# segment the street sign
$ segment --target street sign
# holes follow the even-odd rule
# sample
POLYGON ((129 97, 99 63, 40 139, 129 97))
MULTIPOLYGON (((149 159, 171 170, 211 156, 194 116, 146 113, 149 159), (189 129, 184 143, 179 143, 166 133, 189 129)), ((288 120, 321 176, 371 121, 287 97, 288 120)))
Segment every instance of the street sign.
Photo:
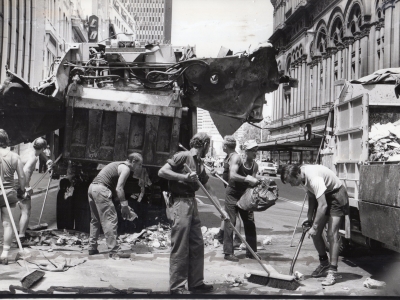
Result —
POLYGON ((93 15, 89 17, 89 22, 88 39, 89 43, 96 43, 98 40, 98 17, 95 15, 93 15))

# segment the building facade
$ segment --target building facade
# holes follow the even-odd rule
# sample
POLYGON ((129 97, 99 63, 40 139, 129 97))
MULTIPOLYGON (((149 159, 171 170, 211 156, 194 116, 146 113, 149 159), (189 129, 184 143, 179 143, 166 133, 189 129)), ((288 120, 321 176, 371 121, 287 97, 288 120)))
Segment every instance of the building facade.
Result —
POLYGON ((269 141, 260 145, 262 150, 272 151, 273 160, 283 163, 315 163, 321 139, 330 110, 339 94, 343 81, 360 78, 383 68, 399 67, 400 55, 400 0, 270 0, 274 7, 274 32, 269 40, 279 49, 277 59, 279 72, 298 79, 298 87, 294 88, 288 85, 282 85, 274 92, 271 130, 269 141), (307 123, 312 125, 312 140, 304 141, 304 128, 307 123))
POLYGON ((171 43, 172 11, 172 0, 122 0, 123 4, 132 17, 135 19, 137 26, 137 35, 136 40, 143 44, 148 43, 171 43))

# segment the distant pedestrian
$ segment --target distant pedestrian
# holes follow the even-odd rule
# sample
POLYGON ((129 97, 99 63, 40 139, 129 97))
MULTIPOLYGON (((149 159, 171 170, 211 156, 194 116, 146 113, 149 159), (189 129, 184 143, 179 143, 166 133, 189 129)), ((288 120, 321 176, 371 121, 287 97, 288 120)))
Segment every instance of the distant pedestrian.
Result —
POLYGON ((327 277, 322 281, 322 285, 327 286, 335 284, 337 276, 339 249, 339 229, 342 221, 342 217, 349 214, 349 201, 347 191, 340 180, 333 171, 326 167, 321 165, 306 165, 300 166, 291 164, 283 166, 281 173, 281 179, 284 184, 288 183, 294 186, 303 186, 307 192, 308 202, 308 210, 307 219, 302 223, 311 227, 307 235, 313 239, 314 245, 319 255, 320 264, 311 275, 314 277, 320 277, 327 273, 327 277), (324 241, 322 235, 326 224, 328 224, 328 235, 330 262, 327 255, 324 241))

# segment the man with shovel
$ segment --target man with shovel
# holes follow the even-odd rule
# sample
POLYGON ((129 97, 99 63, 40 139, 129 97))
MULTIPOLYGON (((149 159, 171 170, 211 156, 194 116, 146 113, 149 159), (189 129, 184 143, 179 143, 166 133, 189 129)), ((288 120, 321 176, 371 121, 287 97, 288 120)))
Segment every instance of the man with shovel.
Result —
POLYGON ((158 174, 161 177, 169 180, 169 187, 172 194, 174 217, 171 233, 170 277, 170 290, 171 294, 186 294, 190 293, 185 289, 185 284, 188 283, 189 291, 193 293, 205 293, 213 291, 213 286, 204 283, 204 243, 201 228, 195 193, 200 187, 196 180, 199 180, 216 201, 214 202, 219 203, 211 187, 207 182, 209 178, 201 161, 208 152, 210 144, 210 137, 205 133, 197 133, 190 141, 190 150, 176 153, 160 170, 158 174), (184 168, 185 163, 189 166, 191 170, 196 170, 191 173, 187 173, 184 168))
POLYGON ((283 167, 281 173, 281 179, 284 184, 288 182, 292 186, 301 186, 307 191, 308 201, 308 210, 307 219, 303 224, 309 224, 311 228, 307 234, 312 238, 316 249, 319 255, 320 264, 312 274, 313 277, 320 277, 327 273, 327 276, 321 284, 325 286, 336 284, 339 250, 339 233, 342 217, 349 214, 349 201, 347 191, 340 180, 333 171, 326 167, 321 165, 305 165, 301 166, 288 164, 283 167), (328 234, 330 262, 326 253, 324 241, 322 236, 326 224, 328 224, 328 234))
MULTIPOLYGON (((25 199, 18 202, 18 205, 21 211, 19 223, 19 235, 21 243, 23 244, 26 242, 26 238, 25 234, 28 227, 31 213, 31 195, 33 194, 33 190, 30 186, 30 180, 35 169, 38 160, 40 156, 45 156, 43 152, 47 148, 47 143, 45 139, 39 137, 33 141, 33 151, 30 151, 27 156, 21 158, 24 172, 25 176, 25 188, 28 195, 25 199)), ((52 160, 47 160, 46 164, 50 169, 52 165, 52 160)))

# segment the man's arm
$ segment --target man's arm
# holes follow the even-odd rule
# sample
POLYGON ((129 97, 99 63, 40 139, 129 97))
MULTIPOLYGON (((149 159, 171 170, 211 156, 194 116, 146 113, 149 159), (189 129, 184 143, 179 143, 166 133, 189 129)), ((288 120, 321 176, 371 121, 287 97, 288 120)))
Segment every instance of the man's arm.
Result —
POLYGON ((17 167, 16 171, 18 176, 19 183, 22 191, 26 191, 25 190, 26 183, 25 176, 23 168, 23 165, 21 160, 19 156, 18 157, 17 163, 17 167))
POLYGON ((241 158, 238 156, 240 155, 235 155, 232 159, 231 158, 229 170, 230 168, 230 179, 237 182, 246 182, 253 186, 257 184, 258 180, 255 177, 251 176, 243 176, 238 174, 239 166, 240 168, 241 158))
POLYGON ((255 164, 252 176, 255 178, 256 178, 258 171, 259 167, 257 163, 255 163, 255 164))
POLYGON ((30 180, 34 170, 35 170, 36 165, 37 161, 37 157, 35 156, 33 156, 28 159, 23 167, 23 171, 25 176, 25 187, 29 187, 30 185, 30 180))
POLYGON ((118 172, 119 176, 116 189, 117 196, 120 202, 126 202, 127 204, 127 199, 126 201, 125 196, 124 187, 126 182, 130 174, 130 170, 128 166, 123 164, 120 164, 118 167, 118 172))
POLYGON ((317 203, 318 203, 315 197, 315 195, 308 191, 307 194, 308 203, 308 207, 307 220, 308 220, 310 224, 312 224, 314 215, 314 212, 317 207, 317 203))
POLYGON ((159 170, 158 175, 160 177, 169 180, 179 181, 194 182, 199 179, 196 173, 196 172, 185 174, 178 173, 174 171, 169 163, 167 163, 159 170))
POLYGON ((318 205, 316 212, 315 218, 313 223, 313 227, 315 227, 315 228, 319 226, 321 220, 325 215, 327 208, 327 204, 325 196, 325 194, 323 194, 317 199, 318 205))

